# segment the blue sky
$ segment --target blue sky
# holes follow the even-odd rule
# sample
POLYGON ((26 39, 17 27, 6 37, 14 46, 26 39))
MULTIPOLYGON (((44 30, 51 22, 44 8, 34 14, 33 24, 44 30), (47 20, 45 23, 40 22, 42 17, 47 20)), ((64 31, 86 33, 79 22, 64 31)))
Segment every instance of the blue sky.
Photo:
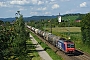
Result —
POLYGON ((48 15, 49 16, 54 15, 58 15, 60 12, 61 15, 69 13, 86 13, 90 12, 90 0, 0 0, 0 18, 15 17, 15 13, 19 10, 24 17, 37 16, 47 16, 48 15))

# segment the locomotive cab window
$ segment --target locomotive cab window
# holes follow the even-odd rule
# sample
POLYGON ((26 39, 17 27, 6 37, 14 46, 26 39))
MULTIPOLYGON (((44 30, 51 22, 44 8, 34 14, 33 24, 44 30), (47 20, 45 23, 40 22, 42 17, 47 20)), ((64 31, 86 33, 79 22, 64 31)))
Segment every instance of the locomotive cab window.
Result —
POLYGON ((71 48, 74 48, 75 47, 74 44, 71 44, 71 48))
POLYGON ((67 48, 74 48, 74 44, 67 44, 67 48))

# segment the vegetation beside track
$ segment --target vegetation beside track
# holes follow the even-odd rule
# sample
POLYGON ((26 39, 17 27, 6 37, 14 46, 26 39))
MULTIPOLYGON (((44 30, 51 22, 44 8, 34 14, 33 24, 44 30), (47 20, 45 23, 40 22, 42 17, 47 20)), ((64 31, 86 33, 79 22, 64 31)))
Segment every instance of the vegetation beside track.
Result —
POLYGON ((29 38, 26 42, 27 46, 27 58, 31 59, 30 58, 33 60, 41 60, 41 58, 38 53, 35 49, 35 47, 30 39, 29 38))
MULTIPOLYGON (((64 38, 68 39, 68 33, 70 33, 70 39, 71 37, 70 41, 71 40, 75 43, 76 49, 78 49, 82 51, 90 54, 90 47, 86 46, 88 45, 83 44, 81 36, 81 32, 80 27, 54 27, 56 28, 52 28, 52 33, 56 35, 62 37, 66 37, 64 38), (70 32, 66 31, 69 29, 70 32)), ((49 28, 44 29, 50 32, 50 28, 49 28)))
POLYGON ((50 56, 53 60, 57 60, 55 59, 60 60, 64 60, 59 56, 50 48, 43 42, 37 37, 34 33, 30 32, 32 35, 38 42, 44 49, 45 51, 46 49, 46 51, 50 56))

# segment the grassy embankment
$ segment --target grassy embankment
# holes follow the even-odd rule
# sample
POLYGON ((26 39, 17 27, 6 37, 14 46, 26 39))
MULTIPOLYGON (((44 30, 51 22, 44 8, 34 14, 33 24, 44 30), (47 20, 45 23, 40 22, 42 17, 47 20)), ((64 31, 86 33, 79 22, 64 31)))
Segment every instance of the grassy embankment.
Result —
POLYGON ((31 58, 33 60, 41 60, 41 59, 38 53, 36 52, 35 47, 32 43, 32 42, 29 38, 26 42, 27 46, 27 56, 31 58))
MULTIPOLYGON (((35 47, 30 38, 26 41, 27 51, 27 58, 31 58, 30 60, 41 60, 41 58, 38 53, 35 49, 35 47)), ((30 31, 26 28, 26 29, 28 32, 30 31)), ((27 60, 28 60, 29 59, 27 59, 27 60)))
POLYGON ((34 34, 30 32, 32 35, 40 44, 45 50, 46 47, 46 51, 50 56, 53 60, 64 60, 59 56, 50 48, 43 42, 35 35, 34 34))
MULTIPOLYGON (((52 33, 56 35, 61 37, 65 37, 67 40, 68 35, 69 37, 68 33, 70 33, 70 37, 73 42, 75 43, 76 49, 79 49, 90 54, 90 47, 88 47, 82 43, 81 32, 81 28, 79 27, 62 27, 58 28, 60 27, 54 27, 56 28, 52 28, 52 33), (69 30, 69 31, 68 32, 68 30, 69 30)), ((50 33, 50 28, 46 28, 46 31, 47 29, 50 33)))

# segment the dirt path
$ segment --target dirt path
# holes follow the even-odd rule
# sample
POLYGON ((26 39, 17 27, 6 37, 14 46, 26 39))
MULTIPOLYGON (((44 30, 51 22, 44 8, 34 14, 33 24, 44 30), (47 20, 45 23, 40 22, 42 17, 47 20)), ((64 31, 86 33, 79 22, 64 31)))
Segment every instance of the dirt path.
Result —
POLYGON ((30 37, 32 41, 32 43, 36 45, 36 49, 42 59, 43 60, 53 60, 48 54, 38 43, 30 33, 30 37))

